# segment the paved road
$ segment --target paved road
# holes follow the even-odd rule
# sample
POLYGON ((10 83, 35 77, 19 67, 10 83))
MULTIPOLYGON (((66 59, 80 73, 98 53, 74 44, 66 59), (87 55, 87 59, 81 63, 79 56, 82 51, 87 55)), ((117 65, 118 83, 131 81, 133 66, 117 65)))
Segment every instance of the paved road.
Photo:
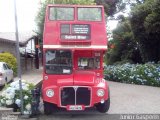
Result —
MULTIPOLYGON (((150 114, 160 114, 160 88, 156 87, 145 86, 139 85, 126 84, 122 83, 108 81, 110 87, 111 103, 110 108, 107 114, 126 114, 130 113, 135 114, 139 113, 150 114)), ((94 114, 98 114, 99 113, 95 111, 93 109, 92 112, 89 112, 89 114, 92 113, 94 111, 94 114)), ((42 103, 41 106, 43 107, 42 103)), ((42 107, 41 109, 43 109, 42 107)))
MULTIPOLYGON (((22 80, 26 80, 27 82, 32 83, 35 85, 38 83, 42 80, 42 67, 39 68, 41 69, 35 69, 28 71, 23 74, 22 75, 22 80)), ((18 78, 15 78, 15 80, 18 80, 18 78)))
MULTIPOLYGON (((53 115, 47 116, 42 113, 41 115, 36 118, 39 120, 121 120, 119 119, 123 116, 118 114, 158 114, 159 114, 159 115, 154 117, 159 118, 156 120, 160 120, 160 93, 160 88, 156 87, 145 86, 137 85, 126 84, 114 82, 110 82, 109 80, 108 84, 109 83, 111 95, 111 104, 110 109, 107 114, 102 114, 98 112, 93 109, 89 110, 87 110, 84 112, 67 112, 62 110, 53 115)), ((43 111, 43 106, 41 102, 41 108, 43 111)), ((138 116, 134 116, 135 118, 138 116)), ((23 119, 19 119, 17 120, 21 120, 23 119)), ((139 118, 140 115, 138 115, 139 118)), ((35 120, 37 119, 32 119, 35 120)), ((145 119, 140 119, 143 120, 145 119)))
POLYGON ((108 113, 110 114, 119 113, 156 113, 154 114, 159 113, 160 115, 160 88, 156 87, 154 87, 138 85, 127 84, 114 82, 109 82, 110 89, 111 93, 111 105, 110 109, 108 113))

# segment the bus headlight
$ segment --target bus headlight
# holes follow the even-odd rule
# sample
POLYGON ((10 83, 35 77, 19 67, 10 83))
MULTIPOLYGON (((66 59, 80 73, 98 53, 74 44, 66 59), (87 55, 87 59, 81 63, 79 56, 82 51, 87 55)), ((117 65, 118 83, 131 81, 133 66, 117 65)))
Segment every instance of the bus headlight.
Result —
POLYGON ((50 89, 49 88, 46 92, 47 97, 53 97, 54 95, 54 90, 50 89))
POLYGON ((105 93, 106 92, 102 89, 98 89, 97 92, 97 96, 99 97, 103 97, 105 93))

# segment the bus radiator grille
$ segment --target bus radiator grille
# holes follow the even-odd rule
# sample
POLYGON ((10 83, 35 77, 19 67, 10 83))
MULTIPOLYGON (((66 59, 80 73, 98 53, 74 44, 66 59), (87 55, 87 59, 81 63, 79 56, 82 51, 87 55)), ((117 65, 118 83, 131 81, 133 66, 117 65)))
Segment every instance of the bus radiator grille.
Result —
POLYGON ((65 87, 61 89, 61 106, 74 105, 81 105, 88 106, 90 105, 91 91, 88 87, 76 87, 72 86, 74 87, 65 87))

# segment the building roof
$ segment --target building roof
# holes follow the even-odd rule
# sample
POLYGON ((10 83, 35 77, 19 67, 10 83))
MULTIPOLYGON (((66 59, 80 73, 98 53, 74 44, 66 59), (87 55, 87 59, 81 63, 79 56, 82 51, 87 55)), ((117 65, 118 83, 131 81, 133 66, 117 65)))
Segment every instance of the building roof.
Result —
MULTIPOLYGON (((16 43, 16 41, 15 32, 0 32, 0 42, 15 43, 16 43)), ((28 42, 29 40, 33 38, 33 36, 37 35, 33 32, 22 32, 24 33, 19 33, 19 45, 21 46, 25 46, 28 42)))

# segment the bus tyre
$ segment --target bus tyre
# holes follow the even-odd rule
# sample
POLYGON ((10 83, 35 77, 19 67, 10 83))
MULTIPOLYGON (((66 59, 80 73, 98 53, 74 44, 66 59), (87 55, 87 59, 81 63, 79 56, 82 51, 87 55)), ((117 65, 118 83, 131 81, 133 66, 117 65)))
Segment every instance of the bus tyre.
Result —
POLYGON ((99 112, 104 113, 108 111, 110 107, 110 98, 109 98, 103 103, 98 103, 96 107, 96 108, 99 112))
POLYGON ((51 103, 45 102, 44 103, 44 114, 49 115, 50 115, 56 111, 57 110, 57 106, 51 103))

